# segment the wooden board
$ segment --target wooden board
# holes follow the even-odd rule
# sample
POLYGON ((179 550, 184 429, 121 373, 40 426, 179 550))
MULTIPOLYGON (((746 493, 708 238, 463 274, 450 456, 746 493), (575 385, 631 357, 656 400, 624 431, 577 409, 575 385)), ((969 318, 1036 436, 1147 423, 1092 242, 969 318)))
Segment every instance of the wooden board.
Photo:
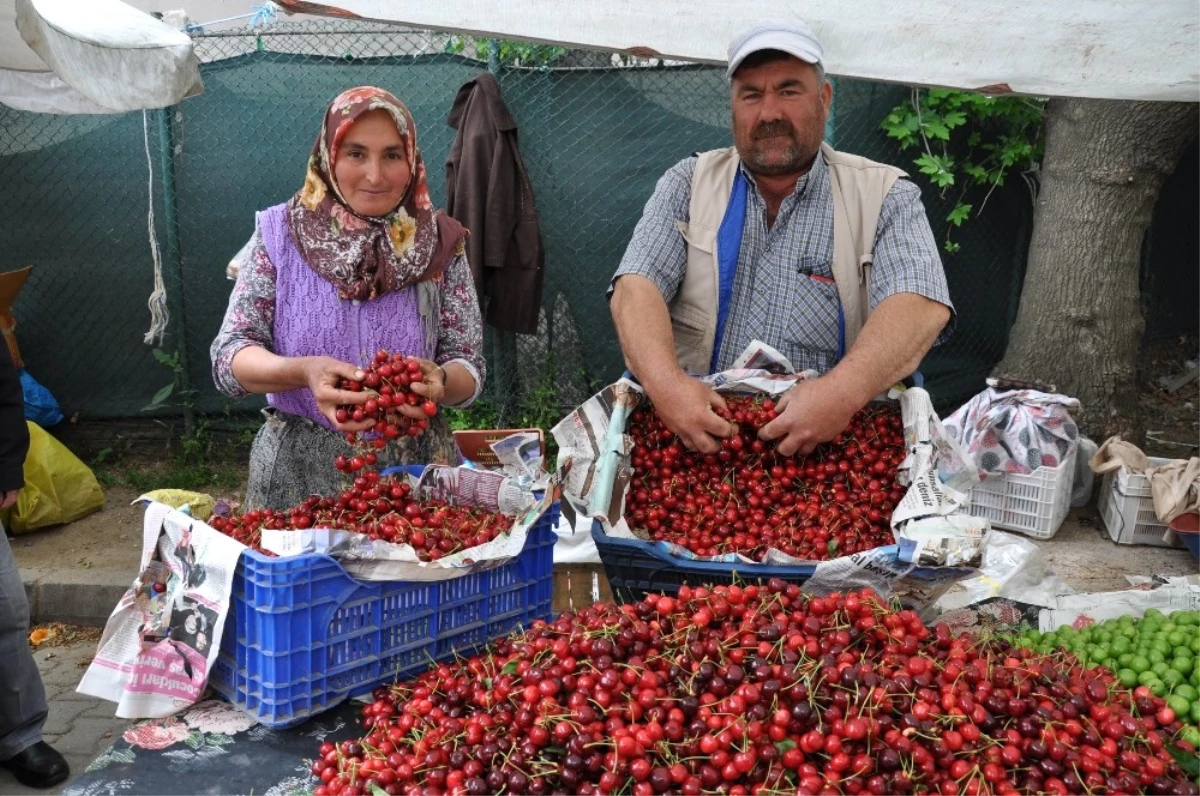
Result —
POLYGON ((612 601, 612 593, 601 564, 557 564, 554 568, 554 580, 552 610, 556 614, 566 610, 578 610, 599 601, 612 601))

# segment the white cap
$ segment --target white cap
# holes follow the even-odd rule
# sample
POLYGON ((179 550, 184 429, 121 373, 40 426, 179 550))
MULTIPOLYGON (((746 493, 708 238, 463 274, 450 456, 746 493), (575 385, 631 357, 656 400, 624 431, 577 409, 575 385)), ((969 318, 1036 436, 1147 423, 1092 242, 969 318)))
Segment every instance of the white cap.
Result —
POLYGON ((823 56, 821 45, 813 32, 806 24, 796 21, 766 21, 748 28, 735 37, 728 49, 728 61, 727 78, 731 79, 734 73, 746 57, 755 52, 765 50, 778 50, 792 55, 810 64, 820 64, 823 56))

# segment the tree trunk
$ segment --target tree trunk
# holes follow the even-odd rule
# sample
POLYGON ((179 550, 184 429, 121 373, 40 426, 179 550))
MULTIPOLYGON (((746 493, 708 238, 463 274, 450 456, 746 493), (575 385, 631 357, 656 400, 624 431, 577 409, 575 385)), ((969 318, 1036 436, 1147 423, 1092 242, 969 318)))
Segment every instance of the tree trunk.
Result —
POLYGON ((1099 441, 1116 432, 1140 444, 1145 429, 1137 405, 1136 362, 1145 324, 1140 305, 1139 271, 1142 245, 1160 188, 1198 129, 1196 104, 1070 99, 1051 100, 1046 115, 1046 151, 1021 302, 1005 355, 995 374, 1055 384, 1059 392, 1079 398, 1082 408, 1073 414, 1084 432, 1099 441))

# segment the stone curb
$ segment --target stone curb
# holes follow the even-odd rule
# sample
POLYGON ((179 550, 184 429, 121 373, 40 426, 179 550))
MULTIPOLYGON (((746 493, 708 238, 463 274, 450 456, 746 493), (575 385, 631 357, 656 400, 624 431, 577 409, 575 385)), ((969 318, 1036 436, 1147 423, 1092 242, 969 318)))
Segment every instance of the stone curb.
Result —
POLYGON ((91 571, 86 569, 50 570, 20 568, 20 574, 30 606, 31 624, 59 622, 85 626, 104 627, 110 615, 132 582, 133 577, 126 573, 107 571, 91 571))

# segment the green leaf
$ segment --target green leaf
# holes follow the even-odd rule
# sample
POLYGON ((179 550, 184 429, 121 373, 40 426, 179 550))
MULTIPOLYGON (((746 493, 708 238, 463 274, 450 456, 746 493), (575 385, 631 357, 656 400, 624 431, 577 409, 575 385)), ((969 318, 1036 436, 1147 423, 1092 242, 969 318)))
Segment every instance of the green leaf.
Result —
POLYGON ((969 218, 973 205, 959 202, 951 212, 947 216, 947 220, 957 227, 961 227, 962 223, 969 218))
POLYGON ((948 253, 952 254, 956 253, 960 250, 961 246, 957 243, 949 240, 946 240, 943 245, 943 249, 948 253))
POLYGON ((154 357, 160 364, 173 369, 175 366, 176 359, 174 355, 170 355, 160 349, 156 348, 152 350, 152 352, 154 357))
POLYGON ((148 411, 160 408, 165 405, 166 402, 172 394, 176 385, 172 383, 160 389, 153 397, 150 404, 142 408, 142 411, 148 411))
POLYGON ((194 750, 205 745, 205 736, 203 732, 198 731, 194 731, 184 740, 185 744, 194 750))
POLYGON ((516 660, 511 660, 501 669, 501 674, 512 675, 516 673, 518 665, 516 660))
POLYGON ((789 738, 781 741, 775 742, 775 746, 780 753, 785 752, 793 748, 796 748, 797 744, 791 739, 789 738))
POLYGON ((838 540, 836 538, 828 540, 827 547, 828 554, 832 555, 837 551, 838 547, 838 540))
POLYGON ((988 181, 988 173, 987 169, 972 163, 968 163, 963 165, 962 169, 965 174, 978 184, 982 184, 988 181))
POLYGON ((932 117, 934 118, 923 119, 920 124, 922 131, 929 137, 940 140, 948 141, 950 137, 949 129, 939 117, 932 117))
POLYGON ((102 754, 91 763, 84 771, 89 773, 100 770, 116 763, 121 763, 126 764, 135 762, 136 756, 133 746, 123 749, 111 747, 108 751, 102 754))
POLYGON ((913 162, 918 166, 921 173, 928 175, 933 183, 939 187, 944 187, 954 184, 955 180, 954 175, 950 170, 953 166, 952 158, 926 154, 918 158, 913 162))
POLYGON ((372 781, 369 785, 369 791, 372 796, 388 796, 387 792, 377 784, 372 781))
POLYGON ((961 126, 966 123, 967 119, 966 114, 960 111, 955 110, 953 111, 948 111, 942 115, 942 122, 950 129, 961 126))
POLYGON ((1173 744, 1167 746, 1168 751, 1178 764, 1185 774, 1194 779, 1200 776, 1200 760, 1194 752, 1188 752, 1180 748, 1173 744))

